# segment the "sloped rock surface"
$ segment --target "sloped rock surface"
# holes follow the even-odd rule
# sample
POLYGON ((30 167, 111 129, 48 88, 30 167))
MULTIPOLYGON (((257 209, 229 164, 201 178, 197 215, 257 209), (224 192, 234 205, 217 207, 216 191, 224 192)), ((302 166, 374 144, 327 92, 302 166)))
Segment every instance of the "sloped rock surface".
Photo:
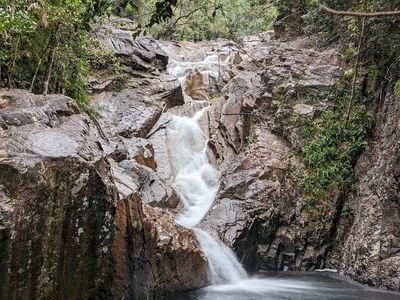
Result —
MULTIPOLYGON (((312 270, 330 265, 325 256, 329 251, 336 225, 332 223, 326 232, 319 232, 314 226, 309 224, 309 216, 301 210, 302 193, 296 181, 295 173, 304 169, 293 150, 293 145, 298 143, 297 130, 302 121, 312 120, 317 113, 331 104, 326 100, 330 87, 334 84, 338 70, 338 62, 334 50, 318 52, 310 48, 308 39, 297 39, 286 43, 270 40, 269 35, 245 38, 239 47, 242 59, 238 65, 232 65, 229 72, 232 78, 223 89, 224 95, 212 103, 209 113, 210 119, 209 133, 211 153, 222 175, 220 191, 212 208, 202 225, 210 231, 216 231, 220 238, 233 247, 249 270, 312 270)), ((326 210, 334 216, 337 212, 338 199, 326 210)))
POLYGON ((152 125, 146 118, 139 119, 134 134, 123 137, 124 128, 118 127, 112 131, 102 130, 103 121, 95 122, 80 112, 73 100, 65 96, 53 95, 44 96, 34 95, 22 90, 0 90, 0 98, 3 105, 0 111, 0 270, 0 299, 119 299, 124 296, 133 299, 156 298, 165 293, 202 287, 207 283, 206 262, 191 232, 175 224, 173 214, 149 207, 142 203, 141 197, 151 204, 177 206, 177 197, 167 185, 155 187, 154 182, 162 183, 157 174, 152 145, 138 136, 145 135, 152 125))
POLYGON ((377 126, 371 141, 371 146, 361 157, 357 164, 356 183, 357 189, 354 197, 350 199, 350 207, 354 214, 354 220, 344 244, 341 268, 343 273, 358 281, 376 286, 400 291, 400 221, 399 168, 400 146, 399 142, 400 134, 398 129, 399 123, 399 117, 396 97, 389 90, 377 114, 377 126))
POLYGON ((95 34, 107 48, 118 56, 123 57, 125 65, 130 66, 133 70, 142 71, 149 71, 153 70, 157 67, 165 68, 168 63, 168 57, 160 47, 158 42, 154 39, 150 37, 139 37, 134 39, 135 32, 131 31, 123 26, 117 26, 118 22, 125 23, 132 23, 132 21, 128 19, 115 19, 97 28, 95 34))
POLYGON ((103 293, 102 289, 110 276, 111 267, 110 255, 112 236, 114 225, 112 217, 114 213, 114 204, 117 200, 111 184, 112 179, 109 175, 107 163, 103 156, 96 129, 87 117, 81 114, 72 100, 64 96, 36 96, 24 91, 9 91, 1 90, 0 97, 8 100, 8 105, 0 111, 0 117, 4 122, 1 131, 0 167, 2 175, 0 181, 3 196, 1 200, 2 232, 1 248, 7 249, 2 259, 1 294, 4 299, 61 298, 69 299, 103 293))
MULTIPOLYGON (((155 40, 148 37, 141 37, 133 40, 132 33, 125 29, 111 24, 98 28, 97 35, 105 46, 117 56, 121 57, 127 82, 125 88, 120 91, 108 91, 107 87, 97 88, 93 90, 92 104, 100 115, 98 122, 104 133, 106 139, 110 141, 106 151, 110 152, 118 165, 125 170, 125 175, 133 178, 141 188, 139 192, 143 201, 151 205, 166 208, 175 208, 179 201, 177 194, 171 187, 171 178, 167 178, 163 175, 170 164, 168 156, 163 157, 162 163, 160 163, 159 154, 160 147, 165 147, 165 138, 152 128, 158 127, 162 113, 174 107, 184 104, 182 88, 179 81, 174 77, 164 72, 168 61, 168 57, 155 40), (134 65, 132 61, 140 62, 142 66, 134 65)), ((104 79, 101 74, 107 71, 94 74, 92 81, 92 86, 100 86, 104 79)))

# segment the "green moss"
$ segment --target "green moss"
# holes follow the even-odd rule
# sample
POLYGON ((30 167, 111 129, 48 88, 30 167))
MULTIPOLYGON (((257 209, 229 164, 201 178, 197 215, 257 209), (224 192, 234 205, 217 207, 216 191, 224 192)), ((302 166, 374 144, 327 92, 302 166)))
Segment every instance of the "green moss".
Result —
POLYGON ((120 91, 126 88, 127 86, 128 79, 128 75, 118 71, 116 74, 116 75, 109 87, 110 90, 115 91, 120 91))
POLYGON ((344 76, 334 88, 332 92, 332 96, 336 103, 335 107, 329 109, 324 112, 319 119, 304 128, 301 135, 305 142, 305 146, 301 153, 302 160, 306 168, 306 174, 303 183, 304 190, 307 195, 304 201, 304 208, 318 215, 319 206, 324 207, 333 201, 332 196, 332 192, 336 190, 349 191, 352 189, 354 180, 354 166, 357 158, 360 154, 368 145, 368 133, 372 125, 372 115, 368 110, 367 105, 370 99, 363 97, 358 93, 348 117, 347 115, 351 94, 351 84, 344 76))
POLYGON ((275 98, 279 100, 283 100, 285 97, 285 87, 284 85, 281 85, 277 86, 274 90, 274 94, 275 98))
POLYGON ((345 49, 342 53, 342 57, 347 61, 349 61, 355 57, 357 53, 357 49, 354 47, 349 47, 345 49))

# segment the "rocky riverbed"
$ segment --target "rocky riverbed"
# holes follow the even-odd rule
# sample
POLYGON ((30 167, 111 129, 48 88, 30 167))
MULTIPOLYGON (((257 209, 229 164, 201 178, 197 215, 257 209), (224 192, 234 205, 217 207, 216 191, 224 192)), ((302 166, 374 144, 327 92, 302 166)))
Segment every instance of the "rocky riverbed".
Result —
POLYGON ((159 42, 149 38, 132 39, 130 32, 114 26, 104 26, 96 31, 106 47, 122 58, 127 82, 123 89, 115 90, 115 77, 104 70, 91 76, 92 104, 100 117, 94 118, 82 113, 72 99, 61 95, 35 95, 23 90, 0 90, 0 299, 158 299, 162 295, 201 288, 208 284, 207 262, 192 231, 177 224, 174 219, 183 207, 173 185, 175 173, 166 141, 166 132, 172 115, 190 116, 204 107, 210 107, 198 122, 208 139, 208 157, 220 174, 220 187, 213 205, 200 226, 233 248, 248 271, 308 271, 324 268, 333 268, 357 281, 379 287, 400 291, 400 265, 399 140, 397 104, 393 95, 387 94, 376 111, 376 127, 368 149, 357 162, 356 191, 348 200, 352 214, 342 215, 344 201, 339 191, 332 194, 331 205, 324 210, 330 220, 321 231, 309 219, 309 215, 301 209, 302 192, 293 173, 304 168, 294 148, 301 146, 298 124, 313 120, 332 103, 327 96, 339 76, 341 63, 336 49, 316 50, 306 38, 283 41, 275 40, 272 33, 248 37, 236 42, 225 40, 196 43, 159 42))

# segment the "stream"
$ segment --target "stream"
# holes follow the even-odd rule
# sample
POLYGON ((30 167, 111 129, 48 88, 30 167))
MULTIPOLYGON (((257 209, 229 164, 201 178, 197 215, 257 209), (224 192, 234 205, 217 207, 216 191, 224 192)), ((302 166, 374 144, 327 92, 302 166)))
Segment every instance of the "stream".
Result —
POLYGON ((396 300, 400 299, 398 294, 376 289, 370 288, 347 279, 331 272, 279 272, 262 276, 257 279, 253 279, 243 280, 235 284, 231 284, 211 286, 197 291, 170 296, 167 300, 306 300, 396 300))
MULTIPOLYGON (((324 299, 381 299, 385 300, 400 299, 398 294, 373 289, 346 279, 331 271, 298 273, 299 272, 286 272, 272 273, 255 276, 249 276, 231 249, 216 237, 200 228, 199 225, 213 204, 219 188, 219 173, 210 163, 207 156, 208 141, 199 124, 199 119, 208 111, 206 107, 195 112, 193 116, 173 115, 167 129, 167 142, 170 159, 175 177, 173 186, 181 198, 183 208, 177 217, 176 222, 194 232, 208 263, 210 286, 197 291, 170 296, 169 300, 229 300, 284 299, 307 299, 311 300, 324 299)), ((185 89, 186 77, 193 71, 199 71, 206 79, 211 77, 217 82, 221 65, 227 65, 232 59, 233 53, 230 49, 223 54, 223 60, 215 53, 205 54, 203 61, 193 62, 172 60, 169 65, 168 72, 178 78, 185 89)), ((196 101, 185 95, 186 105, 190 105, 196 101)))
POLYGON ((183 226, 193 230, 196 236, 202 250, 208 261, 210 282, 214 284, 234 283, 247 278, 246 272, 237 259, 231 249, 205 231, 196 227, 201 221, 212 205, 219 187, 219 181, 218 174, 214 167, 209 163, 207 155, 207 140, 197 122, 199 118, 204 113, 205 109, 203 109, 190 118, 186 117, 174 116, 167 130, 168 147, 175 174, 174 188, 178 192, 183 203, 183 209, 176 221, 183 226))

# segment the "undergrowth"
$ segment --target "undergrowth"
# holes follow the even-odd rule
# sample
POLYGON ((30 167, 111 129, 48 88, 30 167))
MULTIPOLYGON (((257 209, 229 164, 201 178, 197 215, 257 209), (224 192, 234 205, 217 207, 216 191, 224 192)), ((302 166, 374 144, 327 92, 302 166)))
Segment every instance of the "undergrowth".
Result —
POLYGON ((320 213, 323 208, 331 203, 332 199, 332 194, 337 191, 348 193, 352 191, 354 183, 354 168, 357 158, 368 147, 368 134, 371 128, 373 121, 373 116, 368 109, 368 105, 371 100, 369 96, 361 95, 360 91, 357 92, 351 109, 347 117, 348 107, 351 100, 351 82, 344 75, 338 82, 333 89, 330 96, 335 104, 334 106, 324 111, 318 119, 308 124, 302 131, 301 135, 305 142, 305 146, 301 157, 306 169, 306 173, 303 179, 303 185, 306 196, 303 203, 303 207, 314 215, 325 215, 320 213))

